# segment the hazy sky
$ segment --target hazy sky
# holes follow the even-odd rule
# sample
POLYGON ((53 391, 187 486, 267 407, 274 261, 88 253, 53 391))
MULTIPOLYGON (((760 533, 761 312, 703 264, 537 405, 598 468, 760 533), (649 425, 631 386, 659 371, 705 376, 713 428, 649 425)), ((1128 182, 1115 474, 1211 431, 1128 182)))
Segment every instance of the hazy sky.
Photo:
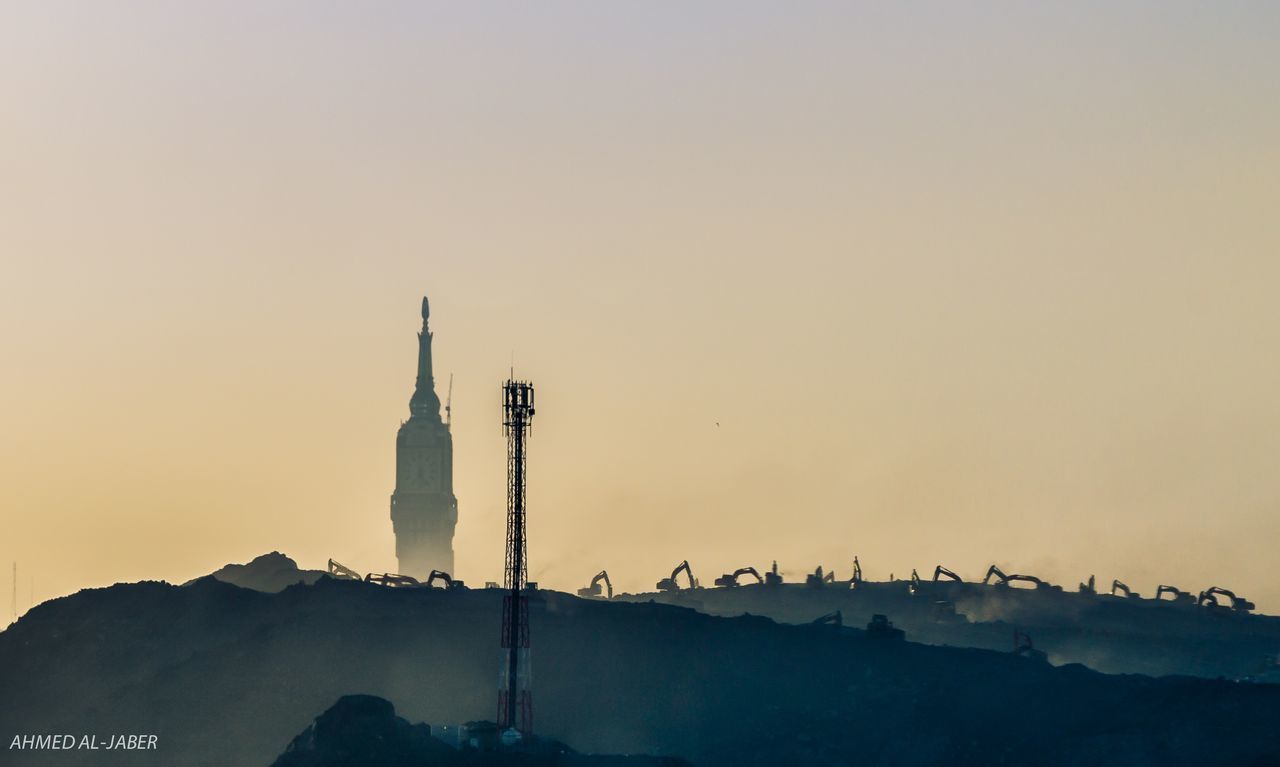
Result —
POLYGON ((1280 5, 1265 3, 680 3, 8 2, 0 4, 0 576, 7 609, 10 561, 18 559, 23 607, 33 573, 38 599, 123 580, 184 580, 276 548, 315 568, 331 556, 361 571, 395 569, 389 509, 396 431, 413 388, 420 295, 431 295, 439 392, 454 373, 458 575, 473 583, 501 579, 505 463, 497 394, 511 361, 539 390, 529 467, 531 577, 551 587, 576 588, 603 566, 622 590, 649 588, 685 557, 704 581, 747 563, 799 575, 821 563, 846 578, 855 553, 873 580, 944 564, 973 579, 993 562, 1065 584, 1119 577, 1149 596, 1160 582, 1192 590, 1221 584, 1280 612, 1274 565, 1280 527, 1280 5))

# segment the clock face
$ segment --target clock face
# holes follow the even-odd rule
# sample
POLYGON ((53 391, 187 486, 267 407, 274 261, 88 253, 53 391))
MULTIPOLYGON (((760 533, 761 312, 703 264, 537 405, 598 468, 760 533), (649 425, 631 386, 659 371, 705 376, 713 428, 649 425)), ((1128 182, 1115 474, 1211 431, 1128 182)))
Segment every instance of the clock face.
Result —
POLYGON ((427 487, 437 483, 440 475, 440 458, 437 451, 421 451, 405 456, 405 476, 406 484, 413 487, 427 487))

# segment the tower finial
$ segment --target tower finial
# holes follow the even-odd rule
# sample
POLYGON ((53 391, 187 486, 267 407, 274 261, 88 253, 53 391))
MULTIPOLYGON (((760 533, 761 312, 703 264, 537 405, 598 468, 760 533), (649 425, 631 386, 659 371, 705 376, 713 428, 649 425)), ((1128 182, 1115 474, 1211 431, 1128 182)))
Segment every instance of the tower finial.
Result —
POLYGON ((440 402, 434 390, 433 370, 431 346, 432 335, 428 327, 429 309, 428 299, 424 295, 422 305, 423 329, 418 333, 419 343, 418 371, 415 389, 410 401, 411 415, 417 417, 431 417, 438 421, 440 414, 440 402))

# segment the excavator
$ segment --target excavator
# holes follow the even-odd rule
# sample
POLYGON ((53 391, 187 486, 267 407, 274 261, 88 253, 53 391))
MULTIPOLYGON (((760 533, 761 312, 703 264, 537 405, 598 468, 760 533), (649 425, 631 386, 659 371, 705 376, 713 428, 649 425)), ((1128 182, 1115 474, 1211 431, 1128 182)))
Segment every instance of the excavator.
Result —
POLYGON ((411 576, 399 574, 387 573, 378 574, 370 573, 364 577, 364 582, 387 587, 401 588, 410 587, 417 587, 422 585, 419 581, 411 576))
POLYGON ((1110 594, 1115 597, 1117 591, 1123 591, 1125 598, 1132 599, 1137 599, 1141 598, 1141 594, 1133 591, 1125 584, 1117 579, 1113 581, 1110 594))
POLYGON ((1060 586, 1050 584, 1034 576, 1018 574, 1006 574, 994 564, 989 567, 982 584, 988 584, 993 576, 998 580, 992 585, 999 587, 1009 587, 1012 582, 1026 582, 1033 583, 1038 590, 1061 590, 1060 586))
POLYGON ((596 575, 592 579, 588 587, 580 588, 577 592, 580 597, 599 597, 602 595, 601 580, 607 589, 607 598, 611 599, 613 595, 613 589, 607 571, 603 570, 596 575))
POLYGON ((914 567, 911 572, 908 588, 908 593, 912 595, 918 594, 921 586, 921 580, 916 569, 914 567))
POLYGON ((938 564, 935 569, 932 580, 933 583, 938 583, 940 576, 945 576, 954 582, 963 583, 963 579, 953 571, 938 564))
POLYGON ((1035 576, 1018 574, 1006 575, 1004 583, 999 585, 1008 585, 1012 582, 1028 582, 1034 584, 1037 590, 1051 590, 1062 591, 1061 586, 1054 585, 1044 581, 1035 576))
POLYGON ((328 559, 328 574, 335 579, 360 581, 364 579, 360 574, 353 570, 332 559, 328 559))
POLYGON ((984 585, 988 584, 993 576, 998 579, 994 586, 1008 586, 1008 576, 994 564, 992 564, 984 577, 982 582, 984 585))
POLYGON ((857 556, 854 556, 852 575, 850 583, 852 587, 855 587, 862 583, 863 579, 863 575, 861 566, 857 556))
POLYGON ((717 586, 728 587, 735 587, 739 586, 738 577, 745 574, 753 576, 757 582, 763 584, 764 580, 754 567, 747 566, 739 569, 730 574, 724 574, 716 579, 713 583, 717 586))
POLYGON ((437 580, 442 581, 446 590, 462 589, 466 587, 463 581, 453 579, 449 573, 437 570, 433 570, 423 585, 428 588, 432 588, 434 584, 437 580))
POLYGON ((1160 584, 1155 595, 1155 600, 1169 602, 1176 605, 1191 605, 1197 602, 1197 597, 1189 592, 1183 591, 1174 586, 1160 584), (1172 595, 1171 599, 1167 600, 1161 599, 1165 593, 1172 595))
POLYGON ((1078 586, 1078 592, 1084 594, 1089 594, 1091 595, 1096 594, 1096 582, 1095 577, 1092 573, 1086 583, 1080 583, 1078 586))
POLYGON ((843 619, 841 611, 837 610, 836 611, 826 614, 812 621, 810 625, 819 626, 823 626, 830 625, 838 628, 843 625, 843 619))
POLYGON ((1201 592, 1197 600, 1197 605, 1213 608, 1219 608, 1220 604, 1217 597, 1222 596, 1230 600, 1229 610, 1234 613, 1247 614, 1257 606, 1252 601, 1239 597, 1231 591, 1215 586, 1201 592))
POLYGON ((827 584, 834 583, 834 571, 828 572, 824 574, 823 568, 819 565, 814 572, 806 576, 806 585, 813 587, 822 587, 827 584))
POLYGON ((1018 656, 1041 662, 1047 662, 1048 658, 1045 652, 1034 648, 1030 635, 1022 631, 1015 628, 1013 636, 1014 648, 1013 653, 1018 656))
POLYGON ((689 582, 689 588, 692 589, 698 588, 699 584, 693 575, 688 561, 686 559, 674 569, 669 577, 661 580, 655 585, 657 589, 664 592, 677 591, 681 588, 676 579, 681 571, 685 572, 689 582))
POLYGON ((765 585, 772 586, 782 585, 783 581, 783 577, 779 572, 776 560, 774 560, 770 571, 765 573, 764 580, 765 585))

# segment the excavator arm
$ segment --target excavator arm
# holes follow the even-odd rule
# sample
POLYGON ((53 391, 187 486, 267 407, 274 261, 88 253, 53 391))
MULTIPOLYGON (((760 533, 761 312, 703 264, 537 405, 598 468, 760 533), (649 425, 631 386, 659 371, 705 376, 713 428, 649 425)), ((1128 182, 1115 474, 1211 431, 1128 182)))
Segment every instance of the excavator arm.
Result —
POLYGON ((956 582, 963 582, 961 577, 951 570, 941 565, 937 565, 934 572, 932 580, 934 583, 938 582, 940 576, 944 576, 956 582))
POLYGON ((989 568, 982 582, 984 585, 989 583, 991 578, 994 577, 998 579, 995 585, 1000 586, 1008 586, 1008 576, 993 563, 989 568))
POLYGON ((328 574, 336 579, 351 580, 363 580, 362 576, 355 571, 330 558, 328 561, 328 574))
POLYGON ((445 589, 453 589, 462 587, 462 582, 454 580, 449 573, 433 569, 424 585, 428 587, 432 587, 437 580, 443 581, 445 589))
POLYGON ((683 571, 687 575, 690 589, 696 588, 698 584, 692 573, 689 563, 686 559, 674 569, 669 577, 662 580, 657 583, 656 588, 661 591, 675 591, 680 589, 677 577, 683 571))

